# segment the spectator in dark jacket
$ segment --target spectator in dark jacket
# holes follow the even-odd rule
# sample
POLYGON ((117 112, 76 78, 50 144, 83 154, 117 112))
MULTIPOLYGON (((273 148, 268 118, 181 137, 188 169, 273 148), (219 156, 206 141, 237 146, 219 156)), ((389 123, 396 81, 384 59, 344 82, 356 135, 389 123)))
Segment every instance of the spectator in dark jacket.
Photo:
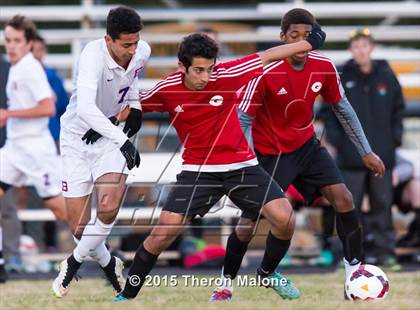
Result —
MULTIPOLYGON (((392 179, 392 170, 395 164, 395 148, 401 145, 403 129, 402 120, 402 113, 404 109, 404 100, 400 84, 386 60, 371 60, 371 54, 375 47, 373 39, 368 30, 364 29, 353 33, 348 47, 354 58, 345 63, 343 67, 339 69, 341 78, 346 94, 356 113, 364 129, 366 135, 374 152, 380 156, 386 165, 386 172, 383 178, 375 178, 364 166, 354 147, 333 115, 324 118, 328 140, 337 149, 337 161, 347 185, 353 195, 356 207, 360 210, 364 195, 368 193, 370 201, 370 211, 362 216, 364 224, 366 262, 368 263, 397 266, 394 255, 395 239, 391 210, 393 198, 392 179)), ((326 111, 323 115, 330 115, 326 111)))

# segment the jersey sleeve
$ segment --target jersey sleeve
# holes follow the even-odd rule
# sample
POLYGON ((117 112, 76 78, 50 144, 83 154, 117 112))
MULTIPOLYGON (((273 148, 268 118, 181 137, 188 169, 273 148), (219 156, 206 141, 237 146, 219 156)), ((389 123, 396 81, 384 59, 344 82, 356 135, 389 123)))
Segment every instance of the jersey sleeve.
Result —
POLYGON ((164 91, 163 85, 165 84, 165 80, 162 80, 156 84, 153 88, 148 91, 144 92, 140 92, 140 98, 141 108, 143 112, 143 113, 152 112, 164 112, 166 111, 164 101, 164 96, 161 91, 164 91))
POLYGON ((52 98, 53 96, 51 88, 47 79, 47 75, 39 62, 34 62, 30 70, 27 71, 32 73, 27 76, 27 85, 30 91, 36 102, 42 101, 43 99, 52 98))
POLYGON ((78 72, 76 83, 77 91, 77 115, 94 130, 101 134, 103 136, 108 138, 119 146, 122 146, 128 138, 120 129, 112 124, 96 105, 96 95, 101 74, 101 64, 97 60, 97 51, 91 46, 88 45, 81 53, 77 68, 78 72))
POLYGON ((238 95, 239 101, 238 99, 239 104, 238 108, 252 117, 255 117, 259 108, 263 105, 264 92, 263 81, 262 81, 264 77, 261 75, 249 81, 239 92, 238 95))
POLYGON ((338 72, 336 68, 332 62, 328 62, 328 65, 325 70, 326 78, 324 83, 324 87, 322 87, 321 91, 321 95, 326 103, 334 105, 339 103, 339 101, 343 98, 344 90, 341 84, 340 79, 338 72))
POLYGON ((219 79, 226 79, 231 86, 236 90, 254 78, 255 78, 262 74, 263 70, 263 66, 261 58, 258 54, 252 54, 245 57, 222 63, 216 65, 214 78, 219 79))

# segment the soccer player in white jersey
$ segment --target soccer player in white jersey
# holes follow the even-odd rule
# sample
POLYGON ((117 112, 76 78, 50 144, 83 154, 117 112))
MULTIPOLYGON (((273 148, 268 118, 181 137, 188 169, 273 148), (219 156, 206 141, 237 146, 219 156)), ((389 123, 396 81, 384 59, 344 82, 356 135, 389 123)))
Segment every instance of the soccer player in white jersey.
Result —
POLYGON ((124 279, 122 275, 123 263, 119 258, 111 256, 105 245, 105 241, 112 228, 120 206, 125 189, 125 182, 129 171, 140 164, 139 154, 129 138, 136 134, 140 128, 141 114, 139 99, 138 75, 150 56, 150 46, 145 42, 140 40, 140 31, 143 26, 140 16, 131 8, 121 6, 111 10, 107 16, 106 37, 88 43, 82 51, 75 72, 73 93, 66 111, 61 119, 61 127, 60 144, 63 167, 62 189, 69 212, 69 224, 77 244, 72 255, 60 264, 60 272, 52 286, 55 296, 62 297, 68 293, 69 285, 83 261, 90 256, 98 261, 115 290, 119 292, 124 279), (97 198, 97 216, 87 225, 91 218, 91 212, 88 201, 94 187, 96 188, 97 198), (120 112, 129 110, 124 119, 120 119, 120 112), (93 145, 93 140, 104 137, 93 145), (120 127, 118 121, 126 121, 120 127))
POLYGON ((48 128, 49 117, 55 114, 55 106, 52 93, 45 73, 40 63, 32 56, 31 49, 36 33, 36 27, 33 22, 24 16, 16 15, 6 22, 4 34, 6 50, 11 66, 6 87, 8 109, 0 109, 0 127, 7 126, 7 139, 4 147, 0 149, 0 199, 11 186, 19 187, 26 185, 33 185, 36 189, 39 196, 43 198, 44 205, 50 209, 58 220, 67 221, 67 214, 60 186, 60 162, 53 139, 48 128))

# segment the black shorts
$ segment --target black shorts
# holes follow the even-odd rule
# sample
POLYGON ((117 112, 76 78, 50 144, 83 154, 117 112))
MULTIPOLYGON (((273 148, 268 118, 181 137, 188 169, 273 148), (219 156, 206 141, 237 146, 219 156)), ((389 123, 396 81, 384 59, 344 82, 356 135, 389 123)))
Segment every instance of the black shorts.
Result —
POLYGON ((304 145, 294 152, 286 154, 263 156, 256 151, 259 163, 269 174, 270 173, 285 192, 292 183, 304 198, 306 203, 309 205, 317 198, 321 196, 320 189, 328 185, 343 183, 345 182, 334 160, 326 149, 322 146, 317 138, 314 136, 304 144, 304 145))
POLYGON ((244 212, 245 211, 253 218, 265 204, 275 199, 281 198, 285 197, 282 190, 274 180, 258 165, 227 172, 200 172, 183 171, 177 175, 177 181, 174 185, 162 210, 194 217, 196 215, 204 216, 211 208, 216 203, 226 194, 236 206, 244 212))

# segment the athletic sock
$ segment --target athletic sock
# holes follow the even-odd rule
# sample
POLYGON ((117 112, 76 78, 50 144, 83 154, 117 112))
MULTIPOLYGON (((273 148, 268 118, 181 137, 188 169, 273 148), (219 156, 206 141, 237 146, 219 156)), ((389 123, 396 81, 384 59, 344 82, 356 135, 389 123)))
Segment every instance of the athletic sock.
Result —
POLYGON ((352 265, 362 261, 363 256, 362 231, 360 223, 358 218, 357 211, 354 209, 348 212, 336 212, 336 221, 337 233, 341 241, 343 246, 344 256, 347 261, 352 265))
POLYGON ((145 281, 146 277, 150 272, 154 266, 157 260, 158 255, 154 255, 149 252, 141 245, 137 251, 128 273, 128 277, 124 288, 120 295, 126 298, 131 299, 136 297, 145 281))
MULTIPOLYGON (((107 266, 110 262, 111 258, 111 254, 106 246, 104 241, 94 250, 90 252, 90 256, 99 263, 101 267, 103 267, 107 266)), ((74 242, 75 240, 76 245, 81 241, 74 236, 73 235, 74 242)))
POLYGON ((99 250, 98 248, 102 243, 104 247, 104 243, 107 237, 110 233, 112 229, 114 223, 108 224, 103 224, 98 217, 95 222, 91 224, 86 225, 81 238, 73 252, 74 257, 78 262, 82 262, 96 250, 96 254, 99 255, 102 262, 101 267, 104 263, 105 266, 109 261, 107 255, 105 258, 104 249, 101 247, 99 250))
POLYGON ((68 287, 69 284, 74 277, 77 271, 80 267, 82 263, 77 261, 74 256, 75 255, 71 255, 67 260, 67 271, 62 283, 63 288, 64 287, 68 287))
POLYGON ((265 252, 260 266, 257 271, 260 276, 267 276, 273 273, 277 267, 281 260, 286 254, 290 246, 291 240, 284 240, 276 238, 270 231, 267 237, 266 244, 265 252))
POLYGON ((227 242, 226 249, 226 254, 224 260, 224 265, 222 274, 223 278, 228 278, 232 280, 236 278, 242 262, 244 256, 246 252, 248 247, 249 241, 244 242, 239 239, 235 231, 233 231, 230 235, 227 242))

